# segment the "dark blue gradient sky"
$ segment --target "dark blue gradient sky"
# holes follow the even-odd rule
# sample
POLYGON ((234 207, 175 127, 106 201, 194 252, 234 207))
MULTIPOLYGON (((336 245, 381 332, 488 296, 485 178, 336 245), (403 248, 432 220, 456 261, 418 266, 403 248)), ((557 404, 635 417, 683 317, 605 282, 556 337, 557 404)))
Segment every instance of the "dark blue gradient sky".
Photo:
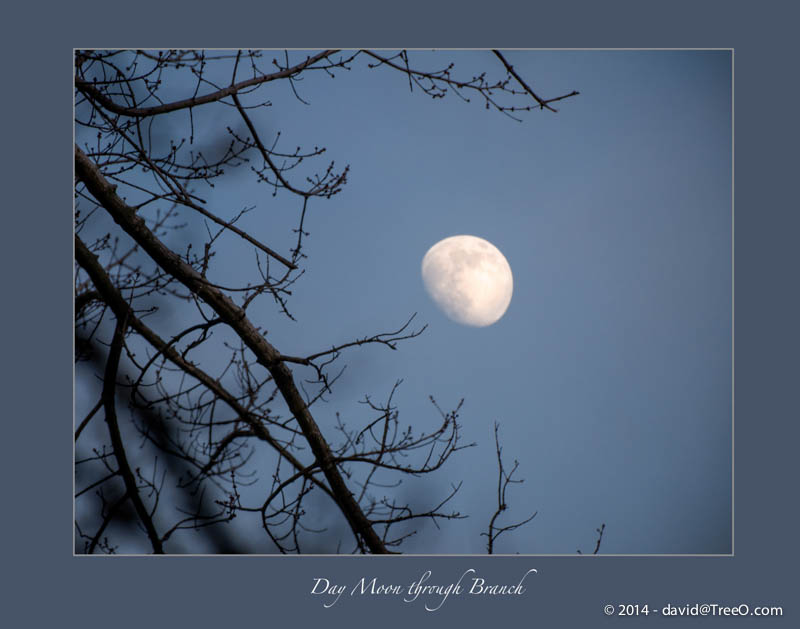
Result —
MULTIPOLYGON (((348 365, 327 405, 316 408, 317 423, 332 437, 335 413, 355 423, 370 417, 360 399, 385 399, 396 380, 404 379, 395 396, 401 419, 416 429, 432 429, 439 418, 427 397, 431 394, 445 410, 465 399, 460 417, 465 440, 479 445, 458 454, 438 474, 408 487, 423 490, 433 504, 453 483, 464 482, 452 506, 471 517, 428 529, 408 541, 405 552, 483 553, 483 532, 495 507, 497 475, 492 424, 498 420, 506 461, 518 460, 524 484, 511 489, 509 521, 539 512, 531 524, 500 539, 497 552, 569 553, 592 551, 598 525, 606 523, 603 553, 726 553, 731 551, 732 439, 732 172, 731 53, 724 51, 507 51, 506 57, 537 92, 549 98, 577 89, 581 95, 559 103, 559 112, 533 111, 520 123, 454 96, 435 101, 409 86, 403 75, 357 61, 350 72, 308 74, 297 86, 303 105, 281 81, 260 92, 273 106, 250 114, 265 139, 281 131, 280 148, 326 146, 328 158, 351 167, 345 191, 329 201, 313 201, 306 219, 306 272, 295 286, 289 306, 297 322, 281 317, 271 303, 254 304, 249 314, 283 353, 297 356, 323 350, 334 344, 399 327, 412 313, 428 330, 393 351, 377 346, 346 352, 339 361, 348 365), (441 315, 424 291, 419 271, 423 255, 438 239, 468 233, 489 240, 505 254, 514 274, 514 295, 505 317, 482 329, 460 326, 441 315)), ((291 247, 299 203, 287 195, 274 196, 243 169, 204 197, 219 215, 230 217, 244 206, 256 206, 239 225, 283 253, 291 247)), ((454 74, 471 76, 485 69, 500 78, 505 74, 491 52, 416 52, 409 53, 412 63, 431 69, 455 61, 454 74)), ((230 239, 220 244, 215 280, 229 285, 252 273, 255 258, 242 241, 230 239)), ((230 121, 197 116, 196 142, 230 121)), ((205 230, 198 221, 188 232, 201 242, 205 230)))

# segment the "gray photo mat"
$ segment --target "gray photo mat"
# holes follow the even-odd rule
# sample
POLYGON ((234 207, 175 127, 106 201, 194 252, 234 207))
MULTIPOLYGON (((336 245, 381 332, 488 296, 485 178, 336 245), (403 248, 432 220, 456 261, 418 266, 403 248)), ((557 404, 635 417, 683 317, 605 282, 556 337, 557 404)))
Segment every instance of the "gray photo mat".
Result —
MULTIPOLYGON (((794 527, 797 521, 796 404, 791 388, 796 384, 796 335, 789 334, 798 317, 796 285, 798 217, 789 187, 793 184, 797 122, 790 108, 797 102, 792 25, 797 23, 781 3, 768 3, 765 10, 740 10, 725 2, 659 4, 582 2, 546 7, 513 4, 442 7, 401 5, 382 16, 376 5, 347 10, 315 0, 289 16, 283 7, 226 4, 223 17, 217 4, 202 2, 179 8, 161 2, 148 11, 142 3, 111 17, 108 5, 57 8, 44 15, 18 17, 5 101, 13 108, 5 146, 13 174, 5 183, 12 196, 4 256, 7 272, 8 397, 13 401, 7 417, 8 498, 4 512, 11 555, 3 564, 12 577, 6 588, 14 625, 43 626, 70 621, 85 626, 220 626, 244 622, 269 624, 326 622, 338 626, 376 621, 387 627, 451 622, 470 627, 498 620, 524 626, 611 626, 626 621, 604 615, 605 604, 648 604, 652 607, 708 603, 784 606, 784 616, 749 622, 790 627, 796 595, 794 527), (72 407, 72 215, 63 207, 72 204, 71 75, 73 47, 309 47, 315 44, 472 48, 733 48, 735 52, 735 557, 170 557, 94 558, 73 556, 71 423, 72 407), (430 583, 449 584, 471 569, 488 583, 515 583, 532 568, 521 596, 452 596, 435 612, 426 611, 422 599, 409 603, 392 596, 347 596, 359 578, 406 586, 431 570, 430 583), (310 592, 317 577, 349 588, 331 609, 310 592), (466 13, 468 26, 456 26, 455 11, 466 13), (28 37, 41 34, 45 43, 31 46, 28 37)), ((652 615, 636 623, 730 624, 730 618, 712 617, 659 620, 652 615)))

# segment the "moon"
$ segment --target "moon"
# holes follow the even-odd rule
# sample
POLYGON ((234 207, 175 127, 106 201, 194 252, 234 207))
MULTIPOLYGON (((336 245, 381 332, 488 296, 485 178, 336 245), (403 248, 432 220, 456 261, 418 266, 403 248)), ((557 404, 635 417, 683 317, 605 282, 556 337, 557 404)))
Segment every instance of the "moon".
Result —
POLYGON ((439 308, 451 319, 461 324, 478 327, 484 327, 494 324, 504 315, 510 303, 513 290, 513 278, 510 266, 504 256, 493 244, 479 237, 468 235, 457 235, 440 240, 428 250, 422 261, 422 277, 426 290, 439 308))

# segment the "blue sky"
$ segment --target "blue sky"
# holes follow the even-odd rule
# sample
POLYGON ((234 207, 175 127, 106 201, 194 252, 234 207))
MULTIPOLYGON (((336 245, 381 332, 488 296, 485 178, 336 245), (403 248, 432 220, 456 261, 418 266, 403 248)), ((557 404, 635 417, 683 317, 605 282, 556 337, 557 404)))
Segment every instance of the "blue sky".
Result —
MULTIPOLYGON (((295 286, 289 305, 296 322, 281 316, 270 302, 254 303, 249 315, 283 353, 298 356, 400 326, 413 312, 426 333, 391 350, 377 346, 352 350, 339 360, 348 365, 327 405, 316 407, 315 416, 323 432, 331 435, 336 411, 355 424, 369 417, 359 399, 385 399, 396 380, 404 380, 395 397, 401 420, 418 428, 432 428, 439 418, 427 397, 431 394, 445 410, 465 399, 460 417, 465 441, 478 445, 455 455, 438 474, 412 486, 435 498, 463 480, 453 506, 470 518, 426 529, 408 542, 405 552, 483 553, 483 532, 494 510, 497 475, 492 423, 499 420, 505 460, 518 460, 523 485, 512 488, 510 520, 539 515, 524 528, 500 538, 497 553, 569 553, 592 550, 598 525, 605 522, 604 553, 725 553, 731 551, 731 300, 731 143, 731 54, 726 51, 507 51, 506 58, 539 94, 551 98, 577 89, 581 94, 557 104, 559 112, 537 111, 524 115, 522 123, 453 96, 434 101, 409 87, 404 75, 384 69, 370 70, 358 59, 349 73, 307 75, 297 88, 307 105, 298 101, 284 81, 257 92, 273 104, 250 115, 264 138, 281 131, 280 148, 326 146, 328 158, 351 166, 347 185, 336 198, 311 202, 306 220, 306 272, 295 286), (426 294, 419 274, 422 257, 440 238, 466 233, 489 240, 503 252, 514 273, 514 295, 505 316, 487 329, 462 326, 444 317, 426 294)), ((290 249, 299 205, 292 196, 272 193, 243 168, 213 190, 198 190, 221 217, 255 205, 239 225, 279 252, 290 249)), ((455 61, 454 73, 471 76, 485 69, 502 78, 502 68, 489 51, 410 52, 411 63, 430 69, 455 61)), ((237 284, 253 274, 253 253, 240 240, 221 240, 214 280, 237 284)), ((218 109, 196 117, 196 142, 201 143, 227 122, 218 109)), ((175 240, 201 243, 205 228, 195 219, 175 240)), ((163 337, 186 322, 173 315, 157 317, 163 337)), ((94 403, 77 387, 78 405, 94 403)))

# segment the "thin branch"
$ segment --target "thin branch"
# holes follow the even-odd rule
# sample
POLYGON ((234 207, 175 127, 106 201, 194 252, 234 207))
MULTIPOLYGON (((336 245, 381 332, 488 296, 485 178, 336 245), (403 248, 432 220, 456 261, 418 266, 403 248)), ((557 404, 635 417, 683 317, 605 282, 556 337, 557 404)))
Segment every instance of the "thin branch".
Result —
POLYGON ((253 124, 242 105, 235 91, 231 95, 236 107, 246 124, 260 153, 272 172, 284 187, 294 193, 306 198, 312 193, 302 191, 293 187, 283 176, 281 172, 270 158, 269 153, 264 146, 253 124))
POLYGON ((95 406, 87 415, 82 421, 76 430, 74 437, 74 441, 77 441, 80 435, 86 426, 99 409, 103 406, 103 401, 102 396, 95 406))
POLYGON ((183 186, 173 178, 168 176, 152 161, 143 148, 133 141, 129 136, 104 114, 100 112, 119 134, 138 152, 149 168, 158 175, 173 195, 175 201, 196 211, 220 226, 231 231, 291 269, 297 269, 296 265, 234 225, 233 221, 225 221, 200 205, 191 200, 191 197, 183 186))
POLYGON ((506 492, 510 484, 515 483, 519 484, 524 481, 513 479, 514 474, 518 468, 519 464, 516 460, 510 472, 506 472, 504 466, 502 458, 502 450, 499 439, 499 423, 495 422, 494 427, 494 432, 498 465, 497 508, 489 523, 487 532, 480 534, 487 537, 487 554, 493 554, 495 541, 501 534, 515 530, 526 524, 535 518, 538 512, 534 512, 531 516, 519 522, 504 526, 497 526, 496 522, 502 513, 508 509, 506 492))
POLYGON ((409 319, 397 330, 391 332, 381 333, 372 336, 346 343, 328 350, 313 354, 306 359, 312 361, 323 356, 338 352, 349 347, 360 346, 365 344, 376 343, 385 345, 391 349, 396 350, 396 341, 411 339, 421 335, 427 328, 427 324, 418 330, 407 334, 403 334, 416 316, 417 313, 413 313, 409 319))
POLYGON ((553 112, 557 112, 557 110, 549 105, 549 103, 565 99, 579 94, 579 92, 575 91, 559 97, 550 99, 543 99, 536 94, 519 75, 514 69, 513 67, 498 50, 491 50, 501 61, 510 75, 514 77, 517 81, 525 90, 529 94, 539 103, 540 109, 545 108, 553 112))
POLYGON ((290 77, 337 52, 337 50, 326 50, 309 57, 304 61, 291 67, 271 74, 259 76, 237 83, 202 96, 198 96, 156 106, 143 108, 135 107, 125 107, 117 104, 93 86, 91 82, 76 79, 76 86, 79 90, 111 112, 121 115, 142 118, 193 107, 220 100, 243 89, 279 79, 290 77))
MULTIPOLYGON (((598 536, 594 550, 592 554, 597 555, 599 552, 600 548, 605 528, 605 523, 603 523, 600 528, 596 529, 598 536)), ((577 553, 580 554, 584 554, 578 548, 577 553)))
POLYGON ((87 554, 93 554, 99 542, 102 535, 114 517, 117 510, 129 499, 129 493, 126 492, 111 506, 104 517, 101 525, 98 529, 95 535, 90 542, 87 549, 87 554))
POLYGON ((86 291, 77 295, 74 299, 74 309, 76 320, 85 307, 87 306, 98 297, 97 293, 94 291, 86 291))

